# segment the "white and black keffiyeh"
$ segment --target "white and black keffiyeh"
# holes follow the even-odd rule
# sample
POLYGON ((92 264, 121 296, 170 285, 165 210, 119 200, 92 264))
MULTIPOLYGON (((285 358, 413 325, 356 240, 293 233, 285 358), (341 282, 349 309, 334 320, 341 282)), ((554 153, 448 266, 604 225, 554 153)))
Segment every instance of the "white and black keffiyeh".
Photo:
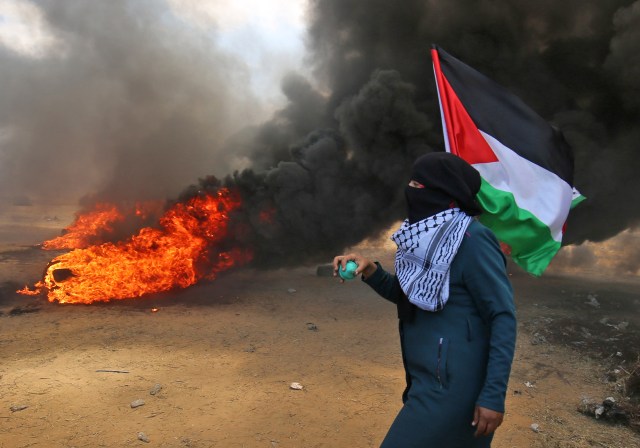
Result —
POLYGON ((398 230, 390 237, 397 245, 395 268, 401 287, 407 296, 409 301, 421 309, 434 312, 443 309, 449 297, 450 266, 459 248, 465 233, 473 218, 469 216, 458 208, 451 208, 411 224, 406 219, 398 230))

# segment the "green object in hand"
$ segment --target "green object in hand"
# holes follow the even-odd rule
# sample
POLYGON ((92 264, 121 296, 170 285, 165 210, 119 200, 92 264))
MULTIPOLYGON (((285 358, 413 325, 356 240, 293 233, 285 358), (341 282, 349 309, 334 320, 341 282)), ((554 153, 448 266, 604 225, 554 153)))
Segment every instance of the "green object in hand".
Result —
POLYGON ((355 273, 356 269, 358 268, 358 264, 353 261, 347 261, 346 265, 344 269, 340 265, 338 272, 341 278, 345 280, 350 280, 354 278, 356 274, 355 273))

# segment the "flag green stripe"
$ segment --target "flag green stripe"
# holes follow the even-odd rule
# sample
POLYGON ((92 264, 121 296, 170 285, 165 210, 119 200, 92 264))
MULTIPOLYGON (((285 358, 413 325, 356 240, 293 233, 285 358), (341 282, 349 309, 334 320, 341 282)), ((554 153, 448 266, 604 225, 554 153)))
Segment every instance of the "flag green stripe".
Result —
POLYGON ((572 200, 571 205, 571 209, 575 208, 576 206, 585 200, 586 200, 586 197, 580 194, 572 200))
POLYGON ((532 213, 517 206, 516 201, 512 193, 496 189, 483 178, 481 189, 476 197, 485 211, 480 217, 480 221, 494 232, 499 240, 511 246, 511 256, 516 263, 530 273, 537 276, 541 275, 562 245, 559 241, 554 240, 548 227, 532 213))

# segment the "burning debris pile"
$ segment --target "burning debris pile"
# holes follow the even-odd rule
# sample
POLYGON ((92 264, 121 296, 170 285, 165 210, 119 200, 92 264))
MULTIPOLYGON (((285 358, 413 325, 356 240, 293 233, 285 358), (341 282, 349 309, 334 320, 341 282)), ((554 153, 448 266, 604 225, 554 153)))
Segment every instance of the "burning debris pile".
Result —
MULTIPOLYGON (((177 203, 168 209, 160 219, 158 228, 144 227, 125 241, 104 243, 83 248, 78 248, 54 258, 49 265, 42 281, 37 283, 35 290, 24 289, 18 292, 25 294, 39 294, 45 291, 49 300, 61 303, 87 303, 137 297, 151 293, 190 286, 202 279, 213 279, 220 272, 248 262, 253 258, 251 250, 230 246, 228 240, 230 215, 241 205, 240 197, 226 189, 220 189, 217 193, 197 195, 184 202, 177 203)), ((43 245, 51 247, 61 242, 70 243, 82 223, 88 223, 87 214, 79 217, 66 236, 71 238, 53 240, 43 245)), ((89 214, 99 222, 110 221, 101 213, 89 214)))

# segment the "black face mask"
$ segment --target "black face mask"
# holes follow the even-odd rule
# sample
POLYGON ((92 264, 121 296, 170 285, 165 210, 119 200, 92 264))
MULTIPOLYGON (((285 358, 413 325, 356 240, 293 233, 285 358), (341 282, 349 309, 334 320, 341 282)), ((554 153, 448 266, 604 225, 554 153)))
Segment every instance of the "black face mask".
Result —
POLYGON ((407 215, 410 225, 449 208, 453 201, 448 195, 436 190, 425 188, 418 188, 407 186, 405 188, 405 196, 407 204, 407 215))
POLYGON ((481 214, 481 208, 474 198, 480 189, 481 177, 477 170, 457 156, 444 152, 432 152, 419 157, 413 165, 411 179, 421 183, 426 188, 417 188, 406 186, 405 195, 407 201, 409 222, 414 223, 452 207, 452 202, 470 216, 481 214))

